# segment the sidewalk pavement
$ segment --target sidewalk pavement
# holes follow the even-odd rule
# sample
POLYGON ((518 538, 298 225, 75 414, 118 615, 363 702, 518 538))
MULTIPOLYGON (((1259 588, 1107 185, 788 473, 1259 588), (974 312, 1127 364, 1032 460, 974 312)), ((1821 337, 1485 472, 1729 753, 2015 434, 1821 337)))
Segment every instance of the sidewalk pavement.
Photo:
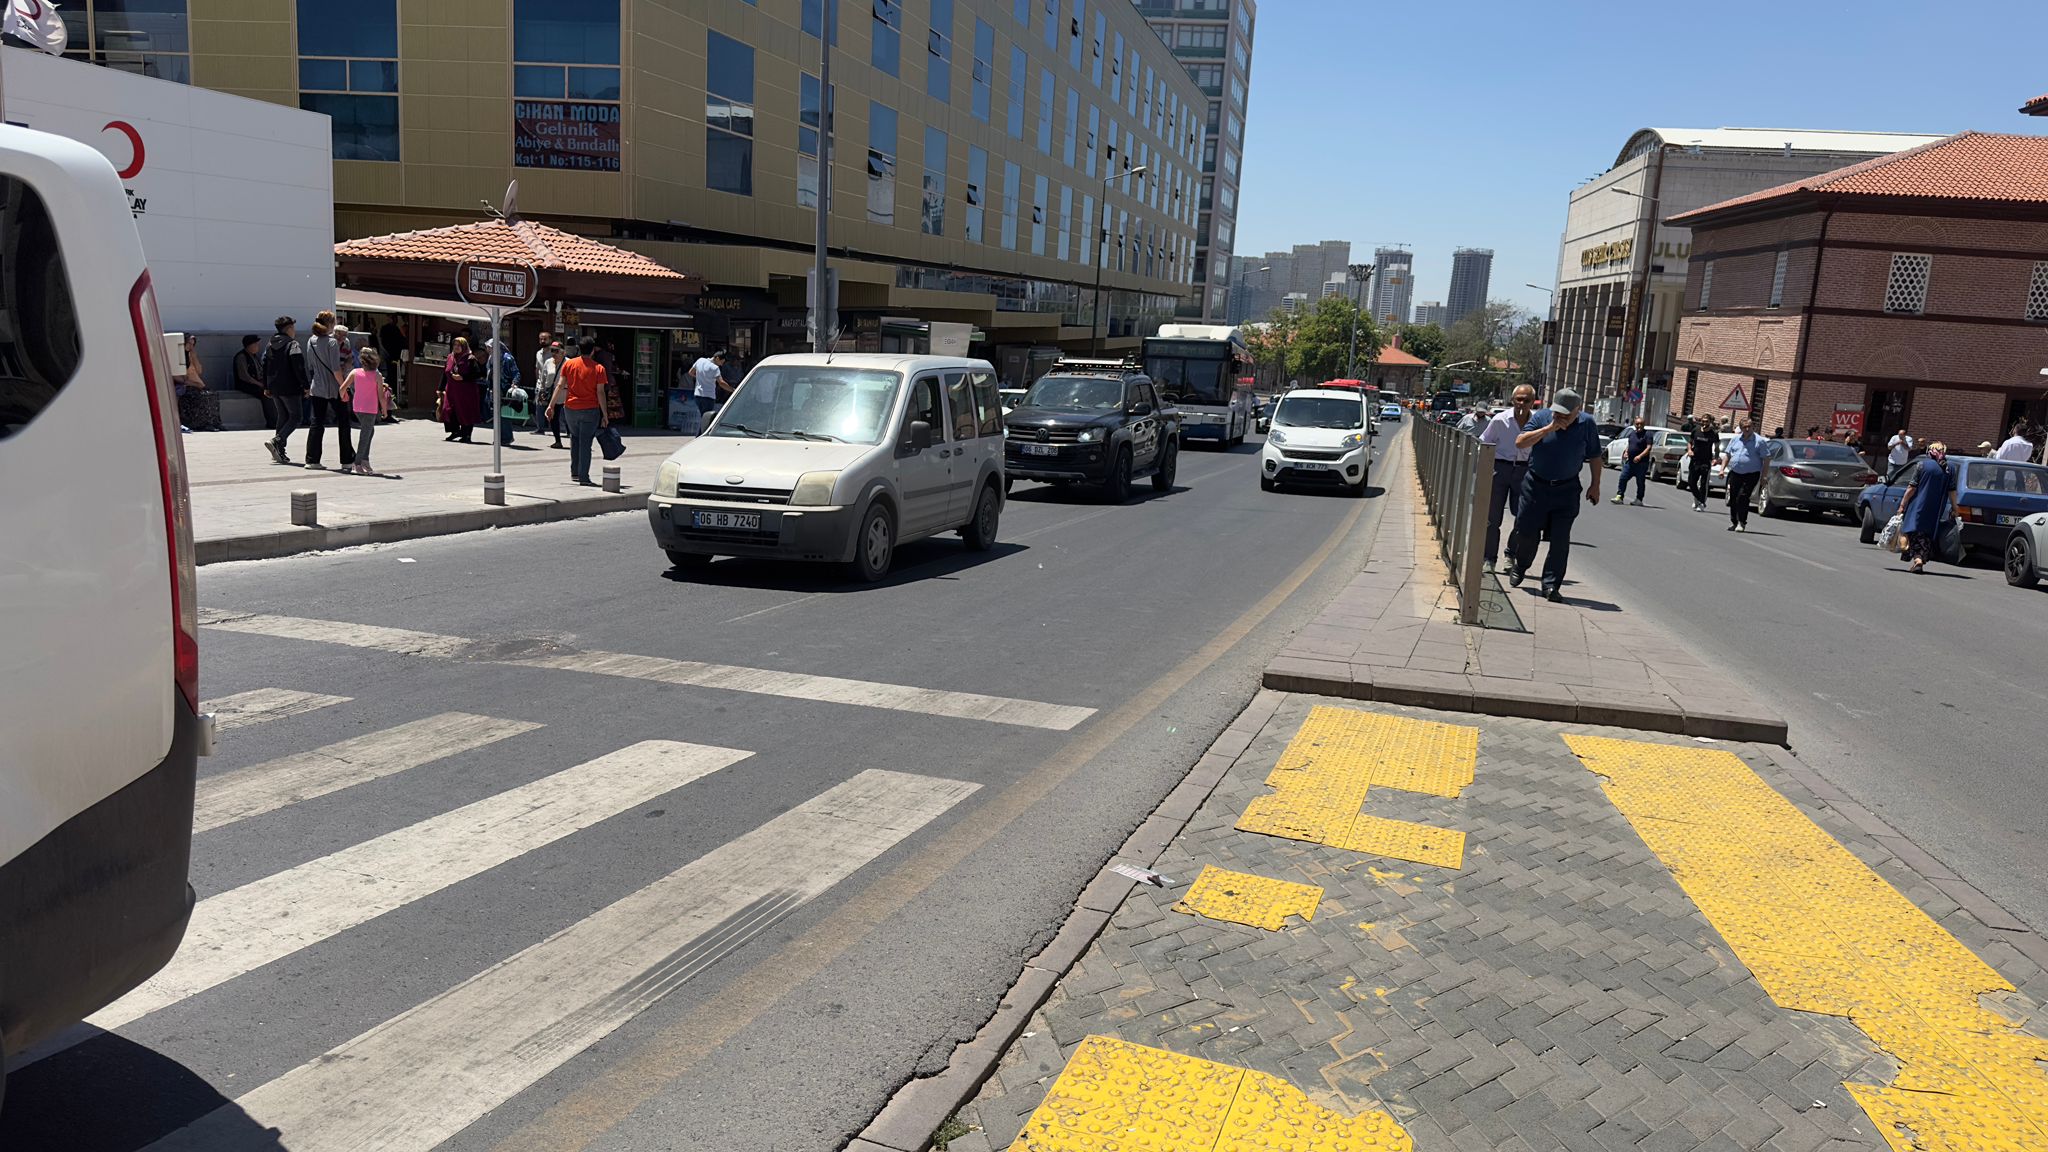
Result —
POLYGON ((2035 1008, 2048 993, 2048 944, 1779 747, 1521 718, 1460 716, 1265 690, 1104 869, 977 1038, 959 1048, 944 1074, 906 1086, 849 1148, 850 1152, 920 1152, 936 1132, 956 1152, 1228 1152, 1355 1149, 1778 1152, 2048 1148, 2048 1041, 2035 1008), (1158 870, 1165 887, 1132 881, 1118 866, 1158 870))
POLYGON ((1368 565, 1271 663, 1263 681, 1270 688, 1487 714, 1603 724, 1724 739, 1787 742, 1784 718, 1711 669, 1661 627, 1625 606, 1583 576, 1568 578, 1564 603, 1542 600, 1533 581, 1509 595, 1526 631, 1471 627, 1458 623, 1458 598, 1436 544, 1414 469, 1399 457, 1386 469, 1388 502, 1368 565))
MULTIPOLYGON (((483 503, 483 478, 490 470, 489 428, 479 428, 473 444, 446 443, 440 424, 422 419, 377 428, 372 454, 378 477, 340 473, 338 447, 329 431, 320 470, 274 465, 264 447, 269 431, 190 433, 182 438, 188 465, 198 563, 251 559, 572 518, 643 508, 659 462, 688 438, 673 433, 622 429, 626 452, 615 462, 593 456, 592 480, 600 480, 604 463, 620 465, 623 488, 617 493, 577 486, 568 479, 568 450, 554 451, 551 437, 521 432, 502 450, 507 502, 502 506, 483 503), (301 489, 317 493, 317 527, 293 526, 290 494, 301 489)), ((290 457, 303 463, 306 440, 303 430, 292 437, 290 457)))

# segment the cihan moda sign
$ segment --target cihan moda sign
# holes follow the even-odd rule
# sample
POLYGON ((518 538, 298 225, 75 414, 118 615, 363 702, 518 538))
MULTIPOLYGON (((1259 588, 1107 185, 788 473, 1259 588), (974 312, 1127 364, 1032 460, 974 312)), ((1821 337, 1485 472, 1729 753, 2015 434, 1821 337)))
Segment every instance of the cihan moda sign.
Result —
POLYGON ((520 167, 613 172, 620 171, 620 104, 554 100, 515 100, 515 165, 520 167))

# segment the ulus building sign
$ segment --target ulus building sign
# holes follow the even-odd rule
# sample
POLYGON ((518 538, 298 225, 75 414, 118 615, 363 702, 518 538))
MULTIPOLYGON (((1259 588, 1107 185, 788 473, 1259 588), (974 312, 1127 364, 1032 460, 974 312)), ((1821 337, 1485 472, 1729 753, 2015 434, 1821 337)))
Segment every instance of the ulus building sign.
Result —
POLYGON ((1633 241, 1625 239, 1592 246, 1584 249, 1580 253, 1580 263, 1582 268, 1628 261, 1633 252, 1633 241))

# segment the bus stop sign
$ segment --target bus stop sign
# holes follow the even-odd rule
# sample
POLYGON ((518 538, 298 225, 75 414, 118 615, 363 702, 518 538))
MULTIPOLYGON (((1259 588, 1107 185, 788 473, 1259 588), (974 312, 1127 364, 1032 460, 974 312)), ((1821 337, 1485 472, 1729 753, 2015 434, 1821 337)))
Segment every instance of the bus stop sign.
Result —
POLYGON ((457 266, 457 288, 459 296, 466 302, 474 305, 518 311, 531 303, 537 294, 537 273, 533 267, 526 265, 475 260, 465 260, 457 266))

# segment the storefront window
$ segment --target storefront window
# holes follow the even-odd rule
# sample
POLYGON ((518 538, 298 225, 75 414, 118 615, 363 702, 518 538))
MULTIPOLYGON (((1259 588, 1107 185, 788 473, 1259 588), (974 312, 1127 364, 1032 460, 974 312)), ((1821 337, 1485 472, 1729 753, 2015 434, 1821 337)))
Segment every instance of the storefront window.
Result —
POLYGON ((74 0, 59 11, 70 36, 65 56, 137 74, 182 83, 190 83, 190 50, 186 0, 74 0))
POLYGON ((618 0, 584 0, 574 5, 563 5, 557 0, 514 0, 514 95, 522 99, 558 99, 613 101, 620 100, 620 57, 621 27, 618 0))
POLYGON ((360 0, 343 14, 324 0, 297 0, 297 42, 301 108, 328 115, 332 121, 332 148, 335 159, 395 162, 400 159, 398 103, 399 77, 396 0, 360 0))
POLYGON ((707 31, 706 185, 713 190, 748 196, 752 194, 752 160, 754 109, 754 48, 713 31, 707 31))

